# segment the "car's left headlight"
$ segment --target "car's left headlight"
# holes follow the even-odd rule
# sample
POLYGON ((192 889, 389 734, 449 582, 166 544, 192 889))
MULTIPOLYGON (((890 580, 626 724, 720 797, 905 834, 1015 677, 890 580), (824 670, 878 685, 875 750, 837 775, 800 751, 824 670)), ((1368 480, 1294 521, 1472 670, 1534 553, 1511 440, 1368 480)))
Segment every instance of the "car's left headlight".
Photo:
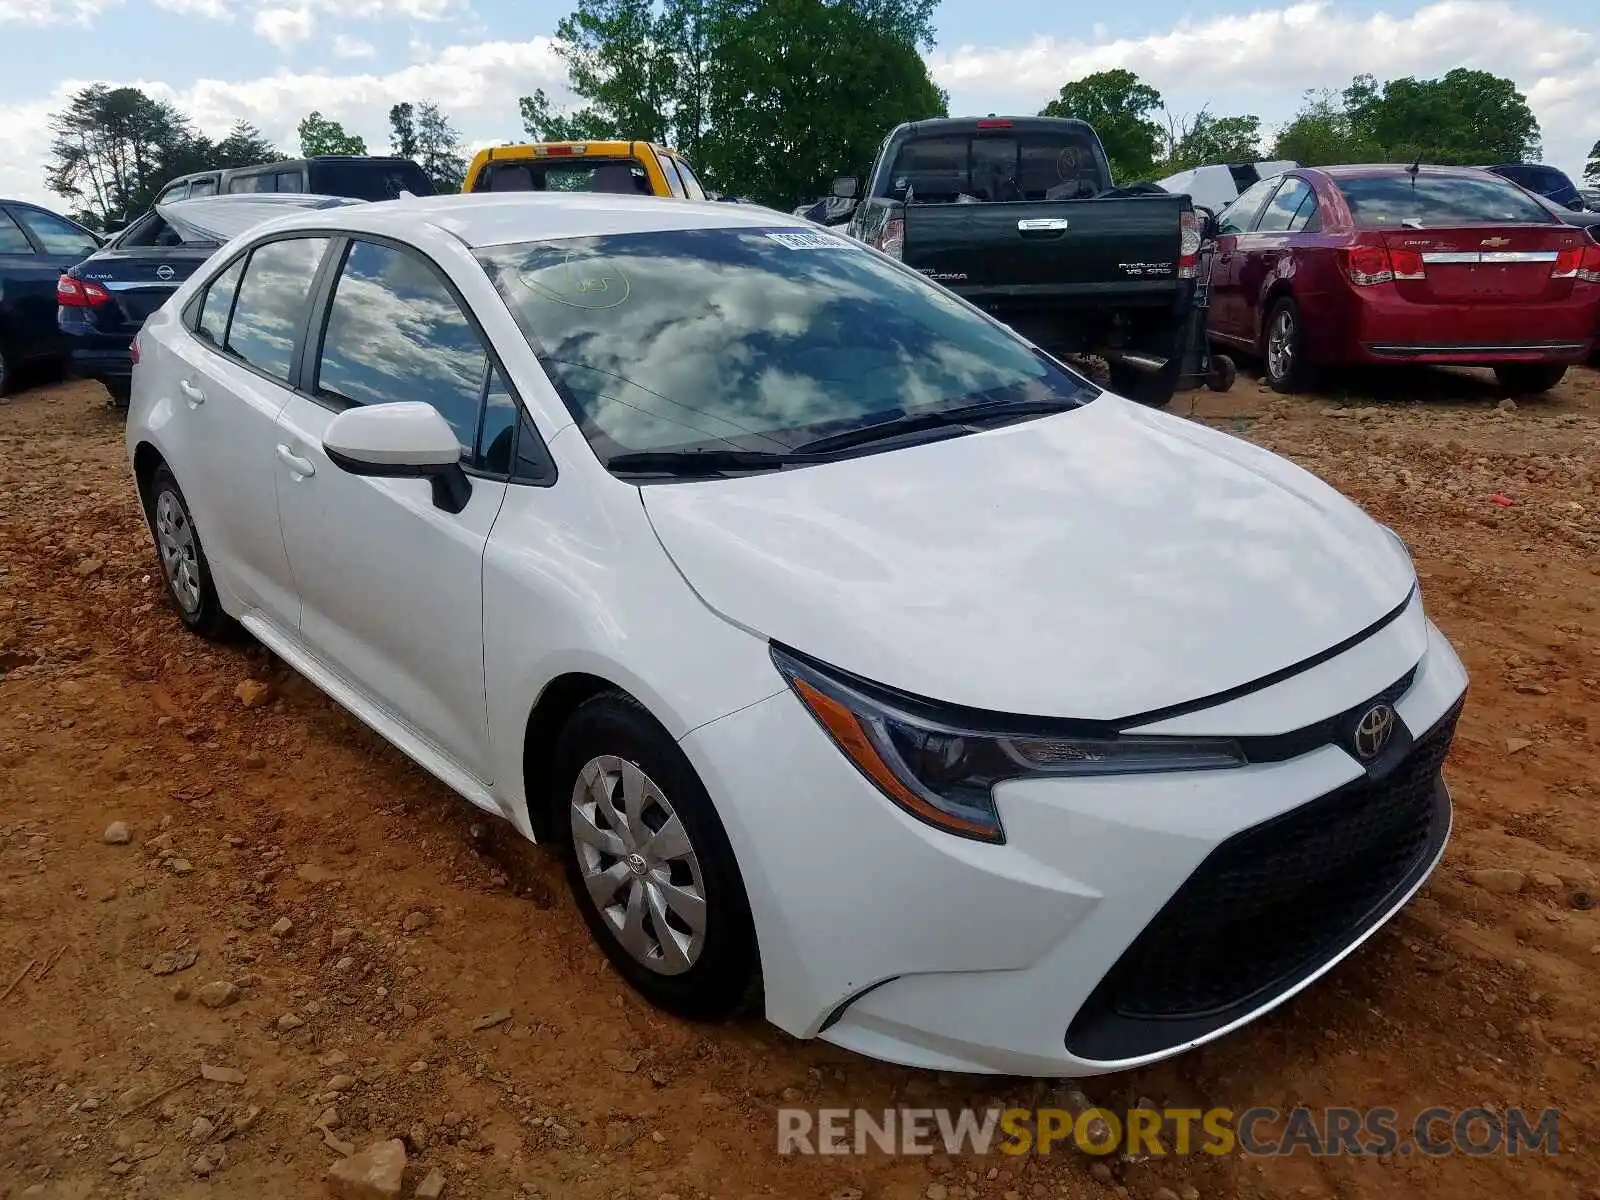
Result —
POLYGON ((1040 720, 1038 732, 1002 727, 1010 723, 935 711, 920 703, 904 704, 868 685, 844 680, 775 646, 770 650, 775 664, 803 704, 851 762, 892 801, 915 818, 958 836, 996 843, 1006 841, 992 791, 997 782, 1027 777, 1078 777, 1213 769, 1241 766, 1247 761, 1238 743, 1225 739, 1122 735, 1112 730, 1082 734, 1055 727, 1081 724, 1040 720))

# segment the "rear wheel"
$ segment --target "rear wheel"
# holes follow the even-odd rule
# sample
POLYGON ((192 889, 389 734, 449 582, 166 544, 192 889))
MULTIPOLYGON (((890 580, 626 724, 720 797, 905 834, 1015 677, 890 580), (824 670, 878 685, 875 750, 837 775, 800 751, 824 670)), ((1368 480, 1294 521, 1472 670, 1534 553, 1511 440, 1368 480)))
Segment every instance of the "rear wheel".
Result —
POLYGON ((131 399, 131 379, 109 379, 102 381, 109 395, 109 401, 112 406, 119 409, 125 409, 129 407, 131 399))
POLYGON ((1265 378, 1274 391, 1287 394, 1305 390, 1309 382, 1310 370, 1305 360, 1303 330, 1297 304, 1290 297, 1283 297, 1276 302, 1270 311, 1265 328, 1263 355, 1265 378))
POLYGON ((5 346, 0 343, 0 396, 8 395, 13 380, 12 375, 13 370, 12 363, 5 346))
POLYGON ((221 605, 203 549, 185 498, 169 468, 164 463, 156 468, 151 480, 149 496, 149 520, 168 591, 185 626, 201 636, 216 639, 231 631, 234 624, 221 605))
POLYGON ((1494 367, 1498 382, 1505 390, 1520 394, 1536 394, 1548 391, 1563 379, 1567 371, 1566 364, 1534 363, 1513 363, 1494 367))
POLYGON ((759 978, 754 926, 736 860, 715 808, 686 756, 669 735, 631 697, 609 691, 582 704, 564 726, 555 747, 557 826, 570 891, 596 941, 620 974, 653 1004, 688 1019, 716 1019, 744 1008, 753 1000, 759 978))

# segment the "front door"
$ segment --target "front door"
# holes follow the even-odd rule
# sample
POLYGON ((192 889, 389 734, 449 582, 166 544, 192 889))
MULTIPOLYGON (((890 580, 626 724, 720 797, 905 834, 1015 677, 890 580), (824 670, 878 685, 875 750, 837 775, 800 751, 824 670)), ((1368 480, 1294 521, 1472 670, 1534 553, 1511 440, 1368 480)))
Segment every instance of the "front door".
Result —
POLYGON ((487 539, 505 494, 506 482, 475 473, 465 510, 452 514, 435 506, 428 480, 357 476, 335 467, 322 448, 324 434, 337 413, 352 406, 416 400, 432 404, 456 430, 469 471, 478 465, 475 449, 481 409, 493 370, 483 342, 439 270, 418 252, 376 242, 354 239, 333 287, 321 346, 308 348, 307 393, 295 393, 281 411, 276 452, 283 531, 301 605, 300 640, 308 651, 410 732, 486 787, 491 781, 483 663, 482 560, 487 539))
POLYGON ((1211 287, 1208 331, 1215 336, 1237 342, 1245 337, 1244 305, 1240 293, 1240 274, 1242 266, 1240 241, 1253 227, 1268 194, 1278 186, 1279 180, 1274 177, 1259 182, 1249 188, 1219 214, 1216 247, 1211 266, 1211 287))

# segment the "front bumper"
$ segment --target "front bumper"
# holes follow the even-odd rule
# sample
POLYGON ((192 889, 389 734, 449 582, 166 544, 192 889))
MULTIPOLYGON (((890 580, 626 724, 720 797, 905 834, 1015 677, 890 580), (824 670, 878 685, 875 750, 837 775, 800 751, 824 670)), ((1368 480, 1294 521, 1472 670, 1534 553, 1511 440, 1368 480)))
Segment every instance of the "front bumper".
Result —
MULTIPOLYGON (((1386 805, 1353 755, 1330 743, 1286 759, 1228 770, 1157 776, 1015 781, 996 790, 1008 842, 997 847, 952 837, 907 817, 861 777, 790 694, 783 693, 691 732, 682 743, 718 805, 739 860, 757 926, 770 1020, 799 1037, 817 1037, 877 1058, 934 1069, 1056 1077, 1092 1074, 1150 1063, 1220 1036, 1282 1003, 1356 948, 1418 889, 1441 856, 1449 825, 1448 799, 1426 746, 1409 755, 1404 797, 1386 805), (1273 889, 1295 883, 1264 851, 1297 854, 1312 869, 1343 866, 1294 899, 1302 911, 1286 909, 1273 889), (1270 944, 1253 947, 1233 936, 1262 907, 1278 916, 1270 944), (1361 882, 1376 849, 1389 874, 1361 882), (1228 955, 1223 971, 1206 969, 1218 952, 1228 955)), ((1445 748, 1467 677, 1456 655, 1415 603, 1401 618, 1346 653, 1254 694, 1164 724, 1161 731, 1271 736, 1366 702, 1416 667, 1395 707, 1406 732, 1441 729, 1445 748)))

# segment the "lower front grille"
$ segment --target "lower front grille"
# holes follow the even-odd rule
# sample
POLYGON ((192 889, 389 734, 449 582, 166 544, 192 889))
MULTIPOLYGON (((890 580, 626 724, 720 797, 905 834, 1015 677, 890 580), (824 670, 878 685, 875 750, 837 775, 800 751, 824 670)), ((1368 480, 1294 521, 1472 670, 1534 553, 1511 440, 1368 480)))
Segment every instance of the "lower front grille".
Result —
POLYGON ((1364 778, 1228 839, 1202 863, 1116 963, 1074 1019, 1066 1038, 1070 1050, 1086 1059, 1111 1060, 1151 1053, 1203 1036, 1235 1020, 1309 976, 1373 926, 1431 865, 1448 833, 1449 807, 1440 775, 1460 709, 1450 712, 1380 779, 1364 778))

